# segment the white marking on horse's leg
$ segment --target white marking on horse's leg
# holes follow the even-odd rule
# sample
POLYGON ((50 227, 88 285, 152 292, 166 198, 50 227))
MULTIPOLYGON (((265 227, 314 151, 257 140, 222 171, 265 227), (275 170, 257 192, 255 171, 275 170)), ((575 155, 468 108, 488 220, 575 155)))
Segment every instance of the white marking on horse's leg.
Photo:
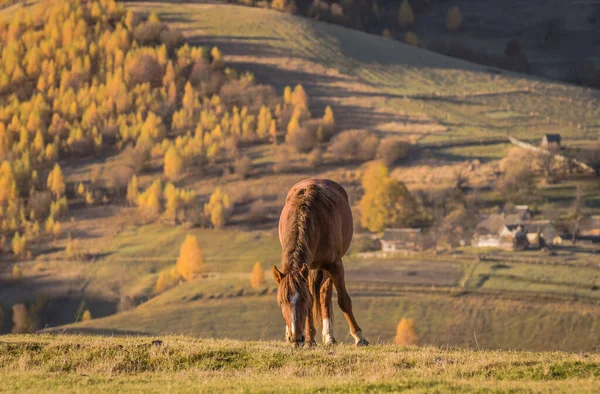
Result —
POLYGON ((286 324, 286 340, 289 340, 290 336, 290 331, 288 326, 286 324))
POLYGON ((323 318, 322 323, 323 323, 322 334, 323 343, 327 345, 335 343, 335 341, 332 322, 331 322, 329 318, 323 318))
POLYGON ((362 331, 358 331, 354 334, 352 334, 355 340, 355 344, 358 346, 364 346, 368 345, 368 342, 364 337, 362 333, 362 331))
POLYGON ((290 299, 290 301, 292 309, 292 315, 291 332, 292 336, 295 336, 295 327, 297 322, 296 311, 296 305, 299 297, 299 293, 295 293, 290 299))

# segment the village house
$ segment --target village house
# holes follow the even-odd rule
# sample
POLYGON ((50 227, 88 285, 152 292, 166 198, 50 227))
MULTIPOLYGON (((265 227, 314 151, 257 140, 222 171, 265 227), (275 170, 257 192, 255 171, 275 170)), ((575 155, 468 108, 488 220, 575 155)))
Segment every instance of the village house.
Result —
POLYGON ((509 213, 491 214, 484 218, 477 226, 472 241, 472 245, 476 247, 489 248, 500 248, 510 250, 520 250, 528 248, 540 248, 548 245, 552 245, 558 233, 556 229, 549 220, 533 220, 533 215, 527 206, 517 206, 509 213))
POLYGON ((559 134, 546 134, 542 139, 540 146, 546 149, 550 149, 553 148, 558 149, 560 148, 561 140, 561 135, 559 134))
POLYGON ((381 243, 381 250, 385 253, 403 251, 419 251, 423 250, 423 244, 424 238, 422 229, 404 228, 393 228, 389 229, 385 229, 383 236, 380 241, 381 243))
POLYGON ((579 226, 579 237, 591 239, 595 239, 600 240, 600 215, 596 215, 594 216, 587 216, 581 219, 579 226))

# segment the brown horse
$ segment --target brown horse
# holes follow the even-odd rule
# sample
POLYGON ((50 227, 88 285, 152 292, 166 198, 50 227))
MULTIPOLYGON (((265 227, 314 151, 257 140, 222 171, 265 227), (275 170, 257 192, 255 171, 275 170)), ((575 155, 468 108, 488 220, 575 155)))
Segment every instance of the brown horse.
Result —
POLYGON ((342 257, 348 249, 353 235, 353 221, 347 195, 343 187, 333 181, 325 179, 311 179, 298 182, 289 192, 279 221, 279 236, 282 247, 282 272, 273 265, 273 275, 278 284, 278 299, 286 325, 286 339, 296 346, 303 346, 306 338, 310 346, 315 345, 315 321, 322 321, 322 337, 324 345, 336 343, 333 328, 332 287, 335 286, 338 296, 338 303, 346 318, 352 335, 357 346, 368 345, 352 312, 352 303, 345 286, 344 271, 342 257))

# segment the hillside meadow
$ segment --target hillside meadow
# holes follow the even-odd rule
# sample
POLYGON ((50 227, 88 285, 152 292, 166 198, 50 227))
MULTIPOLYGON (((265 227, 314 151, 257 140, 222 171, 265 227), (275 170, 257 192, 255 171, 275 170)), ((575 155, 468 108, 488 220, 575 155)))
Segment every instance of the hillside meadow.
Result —
MULTIPOLYGON (((324 177, 341 182, 355 209, 364 192, 360 182, 367 160, 339 158, 326 140, 315 144, 323 157, 297 151, 288 143, 290 116, 324 123, 327 106, 332 106, 336 132, 361 128, 379 139, 392 138, 413 144, 417 155, 391 163, 390 174, 412 192, 436 190, 453 184, 457 173, 468 168, 471 186, 479 188, 483 209, 492 210, 508 201, 495 187, 501 160, 512 148, 503 138, 510 134, 535 143, 545 133, 560 132, 566 143, 586 144, 597 139, 599 92, 458 61, 395 41, 267 10, 207 2, 129 2, 123 6, 112 1, 93 2, 79 11, 79 2, 53 10, 53 22, 82 15, 97 23, 83 42, 74 43, 86 48, 102 36, 103 50, 94 58, 112 72, 88 66, 90 57, 79 48, 83 78, 80 84, 71 79, 66 60, 71 54, 53 30, 57 48, 43 49, 63 61, 64 83, 57 77, 51 87, 48 61, 42 71, 31 68, 73 131, 50 121, 50 102, 41 121, 50 131, 39 138, 51 148, 37 149, 33 135, 19 132, 28 124, 28 106, 18 107, 18 99, 2 97, 7 108, 3 115, 18 153, 10 164, 26 163, 31 151, 38 155, 32 192, 62 195, 69 212, 30 219, 30 199, 22 199, 23 214, 15 215, 19 229, 33 231, 37 225, 38 237, 18 254, 3 249, 0 266, 7 285, 0 288, 4 332, 11 331, 14 304, 25 302, 31 310, 42 305, 46 314, 36 328, 52 327, 54 333, 169 335, 170 334, 251 340, 280 340, 284 324, 276 304, 270 266, 279 263, 280 248, 275 226, 288 189, 301 178, 324 177), (203 273, 191 281, 178 278, 166 289, 157 290, 160 274, 174 270, 181 245, 192 234, 204 254, 203 273), (244 110, 226 100, 246 102, 246 90, 267 92, 264 106, 253 102, 244 110), (258 261, 267 276, 259 288, 251 288, 249 272, 258 261), (146 61, 160 68, 161 79, 135 73, 146 61), (215 76, 229 94, 222 97, 207 88, 207 77, 215 76), (93 95, 97 88, 119 91, 122 108, 113 105, 111 93, 93 95), (46 182, 59 163, 64 182, 46 182), (205 210, 214 197, 222 215, 205 210), (113 11, 109 18, 92 7, 92 3, 113 11), (80 109, 69 86, 81 89, 80 109), (87 310, 89 321, 72 324, 87 310), (93 143, 93 150, 81 153, 76 149, 93 143), (266 119, 276 124, 266 135, 266 119), (301 105, 292 104, 290 95, 300 97, 301 105), (106 141, 99 137, 97 125, 106 132, 106 141)), ((292 354, 280 343, 164 338, 165 347, 147 346, 150 338, 104 339, 90 336, 6 337, 4 361, 12 388, 35 388, 34 381, 47 372, 67 372, 43 388, 52 392, 52 383, 87 390, 85 385, 107 391, 118 387, 150 392, 164 384, 172 391, 188 389, 189 379, 199 380, 198 390, 217 391, 236 387, 251 391, 260 389, 246 373, 273 384, 273 391, 325 390, 322 378, 331 379, 334 391, 564 391, 569 384, 592 390, 596 356, 450 350, 453 348, 588 352, 600 350, 598 249, 561 248, 555 257, 529 251, 516 260, 511 253, 489 251, 494 260, 477 261, 480 251, 463 249, 400 259, 358 258, 358 240, 372 235, 357 226, 353 253, 346 260, 350 292, 366 336, 374 343, 391 343, 399 319, 413 318, 423 349, 378 346, 361 353, 342 345, 331 353, 321 348, 292 354), (72 360, 59 365, 56 353, 66 351, 72 360), (342 373, 329 368, 331 362, 342 362, 342 373), (298 386, 306 375, 321 378, 298 386), (449 352, 454 358, 447 363, 438 353, 449 352), (133 382, 126 372, 141 378, 133 382)), ((554 211, 566 216, 578 186, 582 185, 586 213, 597 213, 600 191, 595 177, 566 175, 550 185, 539 177, 540 200, 536 212, 554 211)), ((339 341, 346 340, 346 327, 336 306, 339 341)), ((2 12, 10 19, 22 8, 21 3, 2 12)), ((32 40, 41 32, 39 23, 26 23, 38 33, 24 36, 32 40)), ((23 8, 42 18, 34 3, 23 8)))
POLYGON ((55 335, 5 336, 0 344, 0 385, 4 390, 24 392, 42 391, 111 392, 117 391, 140 392, 292 392, 416 392, 496 393, 535 392, 544 393, 571 392, 586 393, 596 392, 600 377, 600 358, 597 354, 541 353, 506 351, 483 351, 433 347, 402 347, 386 344, 360 348, 343 345, 324 347, 294 349, 280 342, 258 342, 196 338, 177 336, 112 338, 89 336, 55 335))

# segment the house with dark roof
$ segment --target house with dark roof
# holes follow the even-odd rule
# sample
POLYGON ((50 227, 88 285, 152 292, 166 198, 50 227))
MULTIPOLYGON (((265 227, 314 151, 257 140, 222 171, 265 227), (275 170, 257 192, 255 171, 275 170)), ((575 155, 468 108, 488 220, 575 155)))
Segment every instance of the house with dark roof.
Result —
POLYGON ((514 226, 533 219, 532 213, 527 205, 517 205, 508 212, 487 215, 479 222, 475 230, 472 245, 478 247, 495 247, 509 249, 514 248, 513 241, 516 234, 506 226, 514 226))
POLYGON ((600 215, 593 216, 587 216, 582 218, 579 224, 579 231, 578 236, 585 238, 595 238, 600 239, 600 215))
POLYGON ((423 250, 424 241, 423 230, 421 229, 407 228, 391 228, 389 229, 385 229, 383 236, 380 241, 381 243, 382 252, 414 251, 419 251, 423 250))
POLYGON ((561 135, 559 134, 545 134, 541 141, 540 146, 546 149, 553 147, 560 148, 561 140, 561 135))

